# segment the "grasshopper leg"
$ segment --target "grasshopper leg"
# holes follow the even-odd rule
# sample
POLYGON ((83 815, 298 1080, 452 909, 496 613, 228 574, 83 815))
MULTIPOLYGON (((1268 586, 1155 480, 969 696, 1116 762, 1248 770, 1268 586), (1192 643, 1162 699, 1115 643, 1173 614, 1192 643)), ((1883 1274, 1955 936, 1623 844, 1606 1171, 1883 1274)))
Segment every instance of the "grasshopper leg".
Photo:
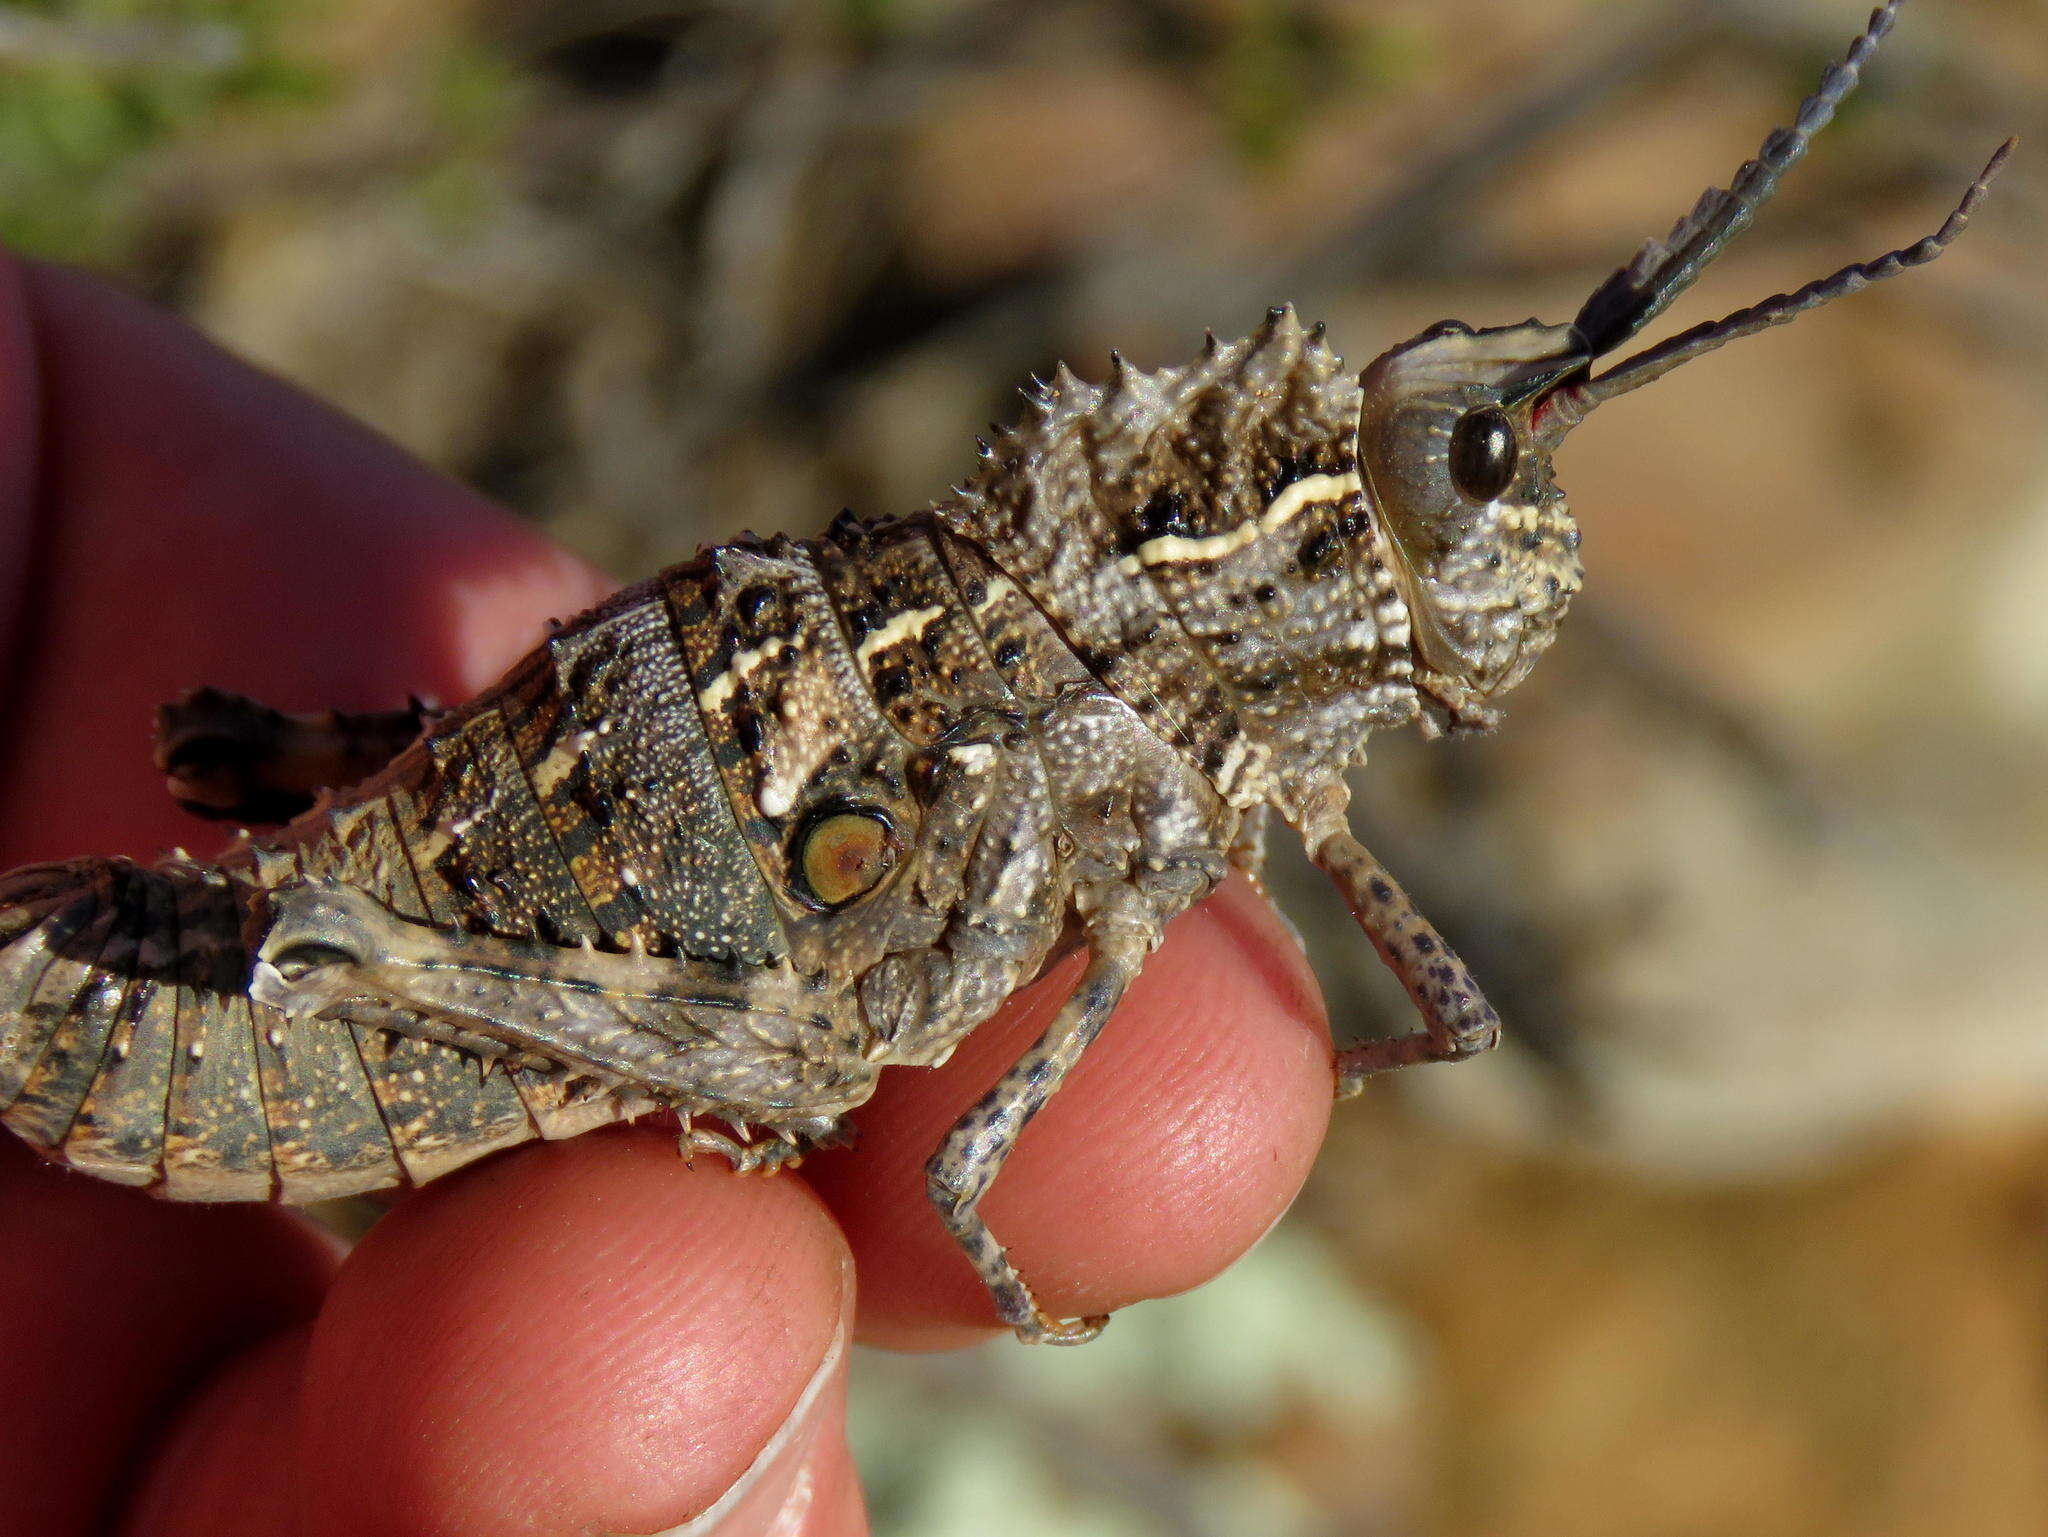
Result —
POLYGON ((1000 1316, 1028 1343, 1079 1344, 1093 1339, 1107 1322, 1106 1315, 1063 1321, 1046 1314, 979 1212, 978 1205, 1016 1146, 1020 1135, 1103 1028, 1156 942, 1160 927, 1149 904, 1131 887, 1115 887, 1086 922, 1091 959, 1078 985, 1041 1038, 951 1130, 926 1167, 928 1193, 943 1221, 969 1257, 995 1299, 1000 1316))
POLYGON ((328 1016, 433 1039, 484 1038, 519 1059, 538 1058, 599 1079, 626 1083, 685 1112, 700 1111, 738 1122, 797 1123, 812 1131, 868 1096, 876 1069, 862 1058, 845 1002, 821 997, 788 965, 742 969, 682 957, 601 951, 433 928, 402 918, 359 889, 302 882, 271 893, 272 921, 258 949, 249 995, 292 1016, 328 1016))
POLYGON ((1456 1060, 1487 1051, 1499 1041, 1500 1021, 1466 966, 1392 876, 1351 833, 1343 816, 1348 797, 1339 786, 1324 796, 1301 829, 1312 861, 1332 879, 1383 961, 1395 974, 1424 1018, 1423 1031, 1366 1042, 1338 1052, 1336 1097, 1347 1098, 1359 1093, 1371 1075, 1415 1063, 1456 1060))

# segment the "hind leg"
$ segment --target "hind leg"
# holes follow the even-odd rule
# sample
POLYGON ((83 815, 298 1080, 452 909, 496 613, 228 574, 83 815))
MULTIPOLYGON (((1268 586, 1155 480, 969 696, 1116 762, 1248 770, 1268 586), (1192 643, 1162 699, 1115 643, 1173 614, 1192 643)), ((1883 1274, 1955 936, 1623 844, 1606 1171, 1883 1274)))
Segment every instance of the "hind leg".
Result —
POLYGON ((248 990, 253 999, 295 1017, 328 1017, 435 1039, 483 1038, 510 1052, 642 1091, 685 1114, 703 1112, 734 1123, 787 1127, 812 1140, 842 1111, 867 1099, 876 1069, 861 1056, 857 1022, 846 995, 821 994, 787 964, 751 967, 470 934, 407 921, 359 889, 299 883, 270 893, 271 923, 261 942, 248 990))

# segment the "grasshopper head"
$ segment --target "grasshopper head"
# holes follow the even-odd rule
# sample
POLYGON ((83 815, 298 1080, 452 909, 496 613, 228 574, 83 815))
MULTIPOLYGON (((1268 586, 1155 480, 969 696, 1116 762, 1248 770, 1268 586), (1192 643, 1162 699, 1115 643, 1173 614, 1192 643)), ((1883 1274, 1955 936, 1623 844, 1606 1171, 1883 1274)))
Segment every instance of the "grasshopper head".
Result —
POLYGON ((1957 236, 2013 145, 2002 145, 1941 227, 1918 242, 1679 334, 1596 373, 1595 364, 1650 324, 1749 221, 1856 83, 1862 66, 1890 26, 1899 0, 1889 0, 1801 106, 1792 127, 1775 130, 1725 189, 1711 188, 1662 241, 1652 240, 1595 290, 1569 325, 1526 324, 1477 330, 1454 321, 1441 323, 1376 359, 1363 374, 1359 448, 1361 474, 1410 610, 1421 671, 1483 698, 1518 682, 1549 643, 1580 578, 1578 532, 1554 479, 1551 456, 1566 434, 1599 403, 1655 379, 1686 360, 1936 257, 1957 236))
POLYGON ((1530 323, 1480 331, 1447 321, 1375 360, 1363 374, 1359 456, 1365 494, 1379 514, 1410 615, 1421 666, 1485 695, 1511 686, 1541 654, 1582 578, 1578 530, 1554 480, 1541 420, 1561 378, 1583 365, 1572 328, 1530 323))

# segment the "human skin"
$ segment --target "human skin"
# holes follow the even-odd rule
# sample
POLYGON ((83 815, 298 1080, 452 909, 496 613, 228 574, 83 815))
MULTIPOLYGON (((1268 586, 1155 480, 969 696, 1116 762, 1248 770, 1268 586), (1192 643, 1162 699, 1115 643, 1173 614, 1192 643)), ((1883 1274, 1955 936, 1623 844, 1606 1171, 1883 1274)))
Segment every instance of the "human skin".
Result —
MULTIPOLYGON (((925 1202, 921 1165, 947 1125, 1028 1045, 1076 974, 1071 959, 980 1028, 944 1069, 892 1072, 856 1118, 858 1146, 814 1156, 796 1176, 741 1178, 647 1126, 511 1150, 405 1195, 352 1252, 280 1207, 178 1207, 45 1164, 0 1136, 0 1537, 98 1532, 336 1537, 663 1531, 704 1511, 760 1460, 717 1532, 840 1536, 866 1530, 843 1430, 844 1337, 913 1350, 970 1344, 999 1333, 986 1293, 925 1202)), ((411 695, 462 699, 610 583, 499 510, 133 299, 64 270, 0 259, 0 634, 6 691, 0 746, 0 862, 210 846, 219 834, 173 808, 147 759, 154 704, 204 682, 295 708, 387 708, 411 695)), ((1332 1061, 1316 990, 1298 948, 1256 892, 1236 880, 1179 921, 1098 1044, 1026 1136, 984 1208, 1048 1307, 1066 1315, 1102 1311, 1199 1285, 1256 1241, 1299 1189, 1328 1117, 1332 1061)))

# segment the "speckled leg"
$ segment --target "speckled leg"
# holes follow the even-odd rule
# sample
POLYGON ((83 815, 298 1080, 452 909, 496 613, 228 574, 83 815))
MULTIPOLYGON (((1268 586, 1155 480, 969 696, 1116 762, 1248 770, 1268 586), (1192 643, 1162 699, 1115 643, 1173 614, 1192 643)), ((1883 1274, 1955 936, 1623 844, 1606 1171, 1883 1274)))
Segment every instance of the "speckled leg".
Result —
POLYGON ((1077 987, 1037 1044, 954 1126, 927 1166, 928 1195, 991 1291, 1000 1314, 1026 1343, 1079 1344, 1094 1338, 1107 1321, 1105 1316, 1060 1321, 1045 1313, 978 1211, 978 1204, 1013 1151, 1024 1128, 1049 1099, 1107 1021, 1158 939, 1159 921, 1149 902, 1132 887, 1115 887, 1086 919, 1091 959, 1077 987))
POLYGON ((204 687, 158 709, 155 764, 167 777, 168 790, 186 809, 203 816, 254 823, 282 823, 310 807, 319 791, 351 785, 377 772, 418 737, 431 712, 416 699, 402 710, 354 715, 337 711, 292 716, 237 694, 204 687))
POLYGON ((1372 1074, 1415 1063, 1454 1060, 1485 1052, 1497 1043, 1501 1022, 1461 960, 1382 865, 1351 834, 1343 819, 1347 796, 1333 790, 1304 824, 1303 833, 1311 859, 1335 882, 1362 928, 1424 1017, 1423 1032, 1366 1042, 1338 1052, 1336 1097, 1357 1095, 1372 1074))

